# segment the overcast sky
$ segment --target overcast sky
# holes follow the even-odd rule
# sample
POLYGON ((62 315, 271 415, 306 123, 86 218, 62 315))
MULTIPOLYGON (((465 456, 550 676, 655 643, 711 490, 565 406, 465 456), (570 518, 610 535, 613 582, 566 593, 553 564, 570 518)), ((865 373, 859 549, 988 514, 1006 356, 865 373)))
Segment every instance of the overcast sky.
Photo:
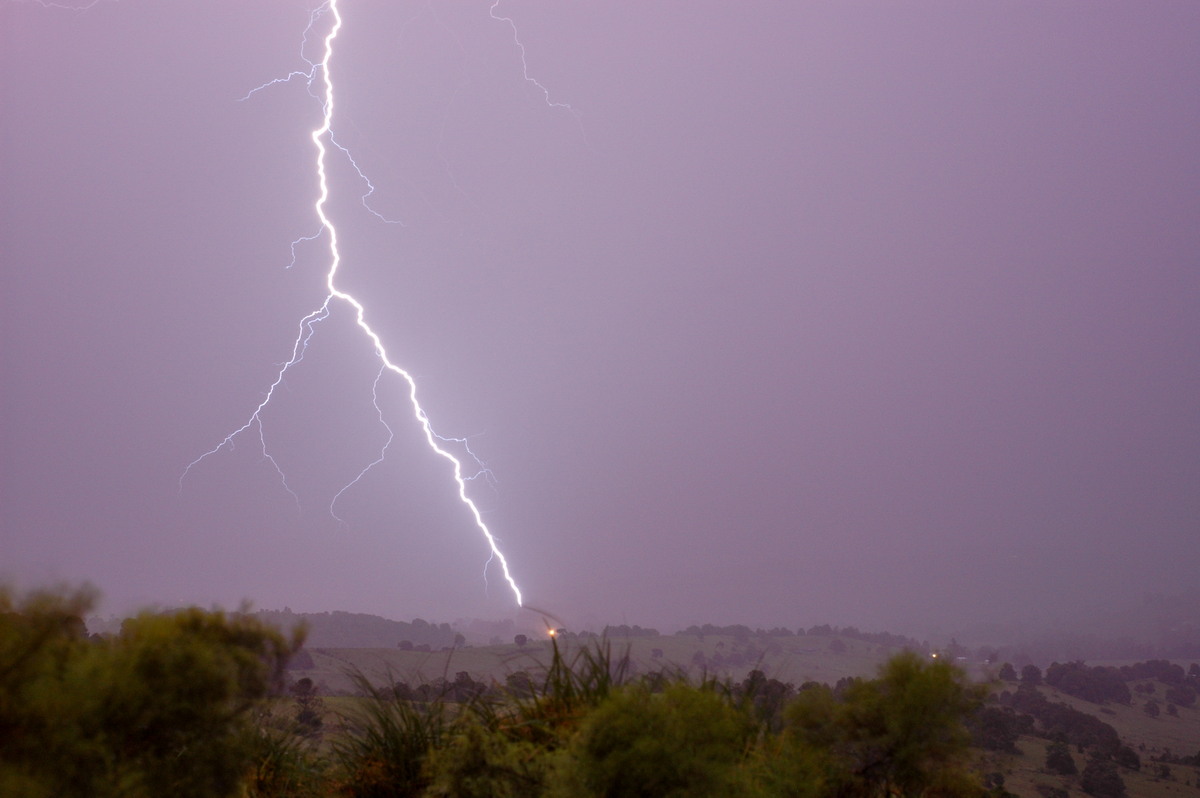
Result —
MULTIPOLYGON (((338 152, 329 156, 330 203, 342 255, 339 285, 359 298, 393 359, 417 378, 420 399, 440 434, 466 437, 495 477, 469 486, 528 601, 576 626, 623 622, 666 627, 706 622, 796 626, 828 622, 919 633, 984 620, 1044 619, 1194 585, 1200 558, 1200 10, 1196 3, 995 2, 506 2, 496 20, 486 2, 340 2, 344 25, 333 47, 334 132, 373 183, 372 216, 359 201, 366 188, 338 152)), ((262 414, 264 440, 299 501, 285 490, 253 427, 179 479, 187 465, 245 422, 290 354, 301 318, 322 304, 329 238, 289 245, 317 231, 314 130, 323 110, 301 79, 239 97, 318 58, 329 14, 301 44, 312 6, 301 2, 102 0, 83 12, 3 0, 0 13, 0 251, 3 268, 3 411, 0 578, 23 586, 90 579, 116 611, 151 602, 373 612, 396 618, 514 617, 514 603, 442 460, 427 449, 397 377, 381 381, 378 404, 395 434, 386 459, 329 507, 331 498, 375 458, 387 437, 371 401, 379 364, 344 304, 336 306, 262 414)))

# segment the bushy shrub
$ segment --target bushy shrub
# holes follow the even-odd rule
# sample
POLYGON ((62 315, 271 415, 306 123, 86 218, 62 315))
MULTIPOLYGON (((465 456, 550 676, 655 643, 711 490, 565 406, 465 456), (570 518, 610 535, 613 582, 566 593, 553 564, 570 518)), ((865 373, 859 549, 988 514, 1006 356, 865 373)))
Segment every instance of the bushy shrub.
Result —
POLYGON ((1061 741, 1054 741, 1047 748, 1045 760, 1045 769, 1052 773, 1062 775, 1073 775, 1077 773, 1078 769, 1067 744, 1061 741))
POLYGON ((804 769, 813 772, 827 794, 848 795, 903 794, 977 795, 979 790, 978 780, 966 771, 970 739, 964 721, 977 709, 982 699, 982 689, 968 684, 962 672, 947 662, 934 662, 907 651, 892 658, 881 669, 878 679, 849 682, 839 695, 825 687, 802 689, 786 712, 788 724, 783 735, 796 761, 810 763, 804 769))
POLYGON ((566 796, 655 796, 659 798, 730 795, 740 776, 736 768, 753 733, 752 718, 711 689, 676 682, 657 695, 637 686, 617 691, 586 717, 559 763, 552 794, 566 796))
POLYGON ((420 703, 399 697, 394 684, 376 688, 361 672, 352 676, 359 692, 365 696, 360 717, 334 745, 334 754, 340 765, 344 793, 352 798, 420 797, 430 781, 424 767, 427 757, 446 740, 451 720, 449 709, 444 698, 420 703))
POLYGON ((426 766, 430 786, 424 794, 432 798, 518 798, 542 794, 550 761, 545 749, 523 740, 517 739, 477 717, 471 716, 463 719, 445 745, 430 752, 426 766))
POLYGON ((1114 763, 1103 757, 1098 756, 1092 758, 1084 768, 1080 776, 1080 786, 1086 794, 1100 798, 1126 798, 1126 785, 1120 776, 1114 763))
POLYGON ((1165 697, 1166 701, 1173 705, 1188 707, 1194 706, 1196 702, 1197 694, 1196 690, 1189 685, 1184 684, 1169 686, 1165 692, 1165 697))
POLYGON ((239 792, 254 761, 254 708, 279 684, 287 658, 301 643, 299 636, 290 641, 250 616, 190 609, 164 614, 145 613, 126 621, 117 637, 86 639, 80 618, 93 602, 91 593, 40 593, 19 602, 0 590, 0 764, 0 793, 15 795, 95 796, 225 796, 239 792))
MULTIPOLYGON (((493 702, 483 696, 466 704, 440 736, 440 744, 428 747, 421 756, 426 761, 418 776, 426 782, 428 796, 511 796, 540 795, 546 787, 551 767, 590 712, 631 679, 628 654, 614 658, 610 645, 603 639, 568 656, 555 639, 551 641, 551 662, 540 679, 523 670, 512 674, 493 702)), ((671 679, 656 673, 657 681, 664 685, 671 679)))
POLYGON ((971 732, 973 744, 985 750, 1018 753, 1016 742, 1020 734, 1028 732, 1034 723, 1032 716, 1018 714, 1007 708, 988 706, 982 708, 969 719, 968 726, 971 732))

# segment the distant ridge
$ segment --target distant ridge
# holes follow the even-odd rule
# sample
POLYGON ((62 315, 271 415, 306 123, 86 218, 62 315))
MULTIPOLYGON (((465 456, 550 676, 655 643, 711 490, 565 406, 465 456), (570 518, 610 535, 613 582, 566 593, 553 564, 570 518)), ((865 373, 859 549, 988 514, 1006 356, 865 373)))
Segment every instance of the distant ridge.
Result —
POLYGON ((286 609, 282 611, 272 610, 260 610, 253 613, 254 617, 288 632, 302 623, 307 627, 306 648, 395 648, 406 642, 414 647, 427 646, 432 650, 455 646, 456 633, 448 623, 433 624, 417 617, 410 622, 396 621, 370 614, 339 611, 315 613, 294 613, 286 609))

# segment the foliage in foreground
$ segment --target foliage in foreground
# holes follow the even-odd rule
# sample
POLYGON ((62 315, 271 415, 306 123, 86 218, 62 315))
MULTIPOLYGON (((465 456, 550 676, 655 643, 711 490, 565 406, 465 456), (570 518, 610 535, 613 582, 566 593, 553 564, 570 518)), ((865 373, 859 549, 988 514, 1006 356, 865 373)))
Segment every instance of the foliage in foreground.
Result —
POLYGON ((892 795, 979 795, 979 784, 966 768, 970 741, 964 723, 983 701, 983 688, 966 684, 962 672, 946 662, 932 662, 906 651, 886 662, 876 680, 853 680, 839 696, 824 685, 806 688, 786 710, 786 727, 777 744, 777 755, 768 767, 779 795, 887 796, 892 795))
POLYGON ((256 749, 252 710, 281 678, 288 656, 299 645, 248 616, 189 609, 169 614, 143 614, 126 621, 119 635, 109 638, 88 638, 81 618, 94 602, 91 591, 34 593, 18 603, 6 590, 0 589, 0 794, 34 796, 221 796, 237 794, 253 764, 256 749))
POLYGON ((606 640, 567 654, 554 645, 550 664, 540 679, 525 677, 489 687, 461 678, 437 694, 374 686, 359 675, 360 699, 339 723, 323 723, 311 683, 293 685, 294 712, 288 711, 279 677, 296 644, 248 616, 191 610, 132 618, 115 638, 88 638, 79 619, 91 603, 89 594, 37 594, 19 603, 0 592, 0 794, 39 796, 288 796, 571 797, 670 796, 980 796, 984 789, 966 768, 970 750, 964 722, 977 708, 982 696, 954 666, 906 653, 889 660, 874 680, 854 680, 836 689, 808 684, 798 692, 757 672, 740 684, 688 681, 682 674, 657 673, 634 679, 627 656, 614 656, 606 640))
MULTIPOLYGON (((981 688, 969 686, 956 668, 906 653, 891 659, 875 680, 853 682, 838 694, 824 686, 808 686, 787 706, 779 733, 762 717, 761 675, 740 685, 688 682, 682 677, 657 674, 637 680, 629 679, 626 658, 614 659, 604 643, 578 652, 571 663, 555 646, 552 663, 540 687, 491 698, 479 697, 451 715, 439 704, 438 743, 433 743, 420 724, 377 726, 376 737, 407 736, 409 741, 373 745, 356 760, 343 758, 344 768, 371 772, 387 751, 409 750, 398 762, 421 763, 416 777, 373 783, 369 790, 356 783, 344 784, 349 795, 415 795, 468 798, 488 796, 603 797, 638 796, 885 796, 889 795, 980 796, 984 790, 967 769, 970 741, 963 722, 982 700, 981 688)), ((391 702, 386 692, 375 691, 373 701, 391 702)), ((398 711, 432 712, 428 707, 398 711)))

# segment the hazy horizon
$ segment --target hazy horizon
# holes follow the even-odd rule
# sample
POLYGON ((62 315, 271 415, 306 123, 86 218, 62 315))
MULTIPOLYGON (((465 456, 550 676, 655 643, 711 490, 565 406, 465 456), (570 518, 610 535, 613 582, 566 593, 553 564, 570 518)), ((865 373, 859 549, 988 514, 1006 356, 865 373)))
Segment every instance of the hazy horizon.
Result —
MULTIPOLYGON (((331 146, 328 210, 339 231, 339 286, 359 297, 392 358, 411 372, 436 431, 466 440, 491 473, 467 484, 527 600, 575 625, 631 623, 671 630, 698 623, 800 627, 824 623, 922 635, 988 624, 1050 624, 1126 610, 1144 595, 1193 591, 1200 559, 1200 54, 1200 5, 1176 1, 1151 5, 821 4, 422 2, 373 5, 344 0, 330 73, 338 89, 332 129, 375 187, 364 209, 366 185, 331 146)), ((430 453, 394 374, 371 396, 380 365, 343 304, 322 322, 255 427, 181 474, 246 421, 291 353, 301 319, 322 304, 330 244, 314 213, 320 81, 258 86, 308 68, 300 46, 314 4, 101 0, 82 10, 0 2, 0 256, 5 264, 0 579, 24 587, 89 580, 104 593, 103 614, 159 603, 364 612, 400 619, 504 618, 519 612, 442 459, 430 453), (344 491, 387 442, 380 411, 394 435, 385 460, 344 491)), ((303 52, 318 61, 326 14, 303 52)))

